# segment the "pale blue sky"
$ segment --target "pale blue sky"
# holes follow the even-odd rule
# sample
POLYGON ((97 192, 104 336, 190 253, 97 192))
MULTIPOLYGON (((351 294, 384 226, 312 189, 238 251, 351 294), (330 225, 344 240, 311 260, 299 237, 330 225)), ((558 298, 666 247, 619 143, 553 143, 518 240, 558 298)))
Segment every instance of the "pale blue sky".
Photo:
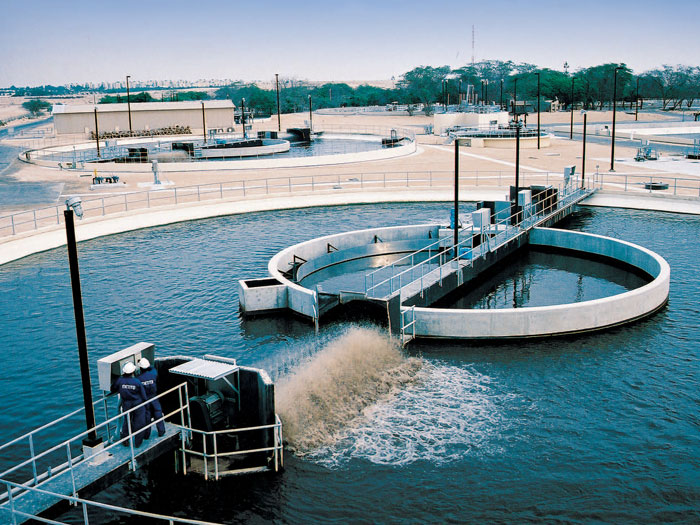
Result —
POLYGON ((451 1, 315 1, 284 2, 268 0, 246 1, 115 0, 111 2, 72 0, 0 0, 0 86, 117 81, 129 73, 134 80, 221 78, 268 81, 277 73, 284 77, 330 81, 390 79, 420 65, 463 65, 471 60, 471 26, 476 25, 475 59, 507 59, 560 69, 567 60, 573 70, 606 62, 625 62, 637 73, 666 63, 700 65, 700 0, 606 0, 557 1, 549 0, 451 1))

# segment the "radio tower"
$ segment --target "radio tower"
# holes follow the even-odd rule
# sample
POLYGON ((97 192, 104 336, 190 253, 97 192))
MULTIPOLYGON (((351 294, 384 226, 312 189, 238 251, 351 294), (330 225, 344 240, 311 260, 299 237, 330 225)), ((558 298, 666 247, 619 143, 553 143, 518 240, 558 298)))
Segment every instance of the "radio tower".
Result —
POLYGON ((476 26, 472 25, 472 49, 471 62, 472 66, 474 65, 475 61, 475 27, 476 26))

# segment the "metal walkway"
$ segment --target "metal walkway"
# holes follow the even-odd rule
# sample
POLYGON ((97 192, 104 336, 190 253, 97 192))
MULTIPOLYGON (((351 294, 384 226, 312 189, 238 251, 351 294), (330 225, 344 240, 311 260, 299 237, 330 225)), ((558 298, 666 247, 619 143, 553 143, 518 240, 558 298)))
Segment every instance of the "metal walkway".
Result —
POLYGON ((35 486, 46 492, 28 491, 14 494, 11 500, 0 506, 0 517, 9 515, 13 512, 21 515, 16 518, 16 523, 22 523, 30 518, 25 515, 36 516, 62 502, 62 498, 48 494, 47 492, 74 496, 79 493, 83 496, 97 493, 120 479, 131 470, 135 470, 139 466, 143 466, 164 453, 175 450, 180 446, 182 430, 166 422, 166 430, 165 435, 160 438, 154 428, 149 439, 144 441, 140 447, 135 449, 133 456, 130 446, 118 446, 98 454, 91 459, 82 461, 71 469, 66 469, 55 475, 51 476, 35 486))
POLYGON ((151 436, 138 447, 133 446, 135 434, 144 430, 132 432, 130 412, 140 409, 145 403, 111 418, 107 417, 107 397, 95 402, 105 404, 105 420, 90 430, 103 439, 103 448, 84 449, 81 442, 90 432, 85 431, 55 445, 45 445, 41 451, 34 450, 39 443, 46 443, 47 438, 41 434, 57 433, 72 417, 82 413, 82 408, 0 446, 0 452, 9 456, 18 456, 26 458, 0 474, 0 483, 6 490, 0 494, 0 523, 21 523, 39 516, 68 500, 93 495, 117 481, 130 472, 147 464, 164 453, 183 449, 183 444, 187 438, 189 423, 189 399, 186 382, 157 395, 161 399, 166 396, 175 397, 179 400, 178 406, 162 417, 166 430, 163 436, 158 436, 155 426, 155 422, 151 423, 151 436), (118 437, 119 425, 121 421, 129 428, 124 438, 118 437), (174 417, 180 419, 181 425, 172 424, 163 420, 174 417))

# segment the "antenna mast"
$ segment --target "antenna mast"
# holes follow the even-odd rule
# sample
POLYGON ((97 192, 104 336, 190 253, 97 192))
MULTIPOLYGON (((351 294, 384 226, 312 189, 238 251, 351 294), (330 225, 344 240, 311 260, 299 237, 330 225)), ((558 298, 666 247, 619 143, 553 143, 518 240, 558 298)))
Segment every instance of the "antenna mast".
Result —
POLYGON ((472 25, 472 49, 471 62, 472 66, 474 65, 475 61, 475 27, 476 26, 472 25))

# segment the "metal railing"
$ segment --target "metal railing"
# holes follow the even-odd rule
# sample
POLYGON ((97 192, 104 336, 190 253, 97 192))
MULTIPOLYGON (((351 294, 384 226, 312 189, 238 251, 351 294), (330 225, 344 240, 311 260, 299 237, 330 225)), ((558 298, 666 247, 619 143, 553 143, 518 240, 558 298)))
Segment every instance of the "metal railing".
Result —
MULTIPOLYGON (((178 187, 165 186, 161 189, 133 192, 112 193, 83 200, 84 217, 89 219, 159 207, 187 205, 203 201, 226 200, 239 200, 264 196, 346 191, 365 191, 431 188, 438 189, 453 188, 454 176, 452 170, 432 171, 360 172, 265 178, 252 180, 243 180, 178 187)), ((612 174, 602 172, 589 174, 587 184, 599 189, 609 189, 628 192, 693 197, 700 197, 700 179, 694 178, 673 177, 663 173, 653 173, 645 175, 622 173, 612 174), (667 183, 669 187, 665 190, 649 189, 646 185, 653 182, 667 183)), ((57 226, 63 222, 63 204, 19 212, 0 217, 0 238, 57 226)), ((513 179, 513 171, 478 170, 460 173, 460 184, 464 187, 502 187, 511 183, 513 179)), ((521 186, 533 184, 548 184, 561 181, 563 177, 562 173, 546 172, 521 172, 521 186)))
POLYGON ((170 524, 181 523, 195 525, 219 525, 218 523, 178 517, 136 510, 81 498, 76 495, 67 495, 41 489, 24 484, 3 480, 0 483, 4 484, 10 497, 6 506, 0 506, 0 517, 9 512, 10 516, 10 522, 14 525, 18 523, 18 518, 29 518, 44 523, 63 525, 67 525, 67 522, 62 522, 45 518, 19 510, 15 506, 15 493, 24 491, 38 493, 68 502, 74 506, 81 506, 84 524, 89 525, 89 509, 94 508, 109 511, 111 519, 114 513, 119 513, 157 520, 166 521, 170 524))
MULTIPOLYGON (((236 473, 240 469, 223 470, 219 467, 222 459, 248 454, 267 452, 273 452, 274 470, 276 472, 283 467, 283 445, 281 420, 276 414, 274 424, 251 427, 210 431, 188 428, 182 430, 200 436, 203 447, 202 451, 183 447, 183 460, 187 454, 202 458, 203 464, 203 471, 205 479, 209 479, 210 470, 209 464, 213 459, 214 469, 213 475, 217 481, 221 475, 236 473), (273 445, 268 447, 260 447, 253 449, 226 451, 219 450, 219 439, 225 436, 237 439, 241 433, 266 431, 272 429, 273 445), (210 440, 212 444, 213 452, 207 450, 210 440)), ((183 461, 183 467, 186 474, 186 462, 183 461)))
MULTIPOLYGON (((0 447, 3 450, 26 441, 29 453, 28 457, 0 474, 0 483, 10 482, 7 476, 19 477, 27 468, 31 467, 31 479, 20 485, 30 487, 37 487, 42 483, 66 472, 70 473, 74 497, 76 490, 76 466, 106 453, 111 449, 123 443, 130 447, 131 470, 136 470, 137 464, 135 458, 134 437, 145 429, 132 430, 130 414, 136 410, 145 407, 152 402, 152 399, 105 420, 97 425, 55 445, 49 447, 38 454, 35 449, 35 437, 37 433, 54 427, 84 409, 77 410, 50 423, 12 440, 0 447), (102 438, 108 445, 88 456, 82 453, 82 440, 92 432, 102 438), (113 425, 117 429, 121 418, 128 430, 125 436, 117 438, 111 431, 113 425), (65 462, 55 465, 62 452, 65 451, 65 462)), ((152 423, 149 426, 180 414, 181 426, 185 428, 185 420, 189 424, 189 399, 186 383, 182 383, 157 395, 154 399, 161 399, 177 391, 178 407, 152 423)), ((10 491, 0 495, 0 505, 18 495, 10 491)), ((182 438, 184 448, 185 434, 182 438)), ((96 404, 104 401, 99 399, 96 404)))
POLYGON ((419 283, 419 293, 422 295, 426 285, 436 281, 441 283, 445 276, 460 268, 462 264, 473 265, 475 260, 487 253, 497 249, 536 225, 547 220, 560 211, 593 192, 594 190, 581 188, 575 180, 567 186, 563 184, 557 187, 557 200, 549 203, 543 201, 532 203, 517 212, 499 220, 493 224, 482 225, 476 229, 473 224, 460 229, 460 233, 467 233, 466 237, 455 245, 450 245, 432 255, 437 245, 451 241, 449 239, 442 239, 425 246, 391 263, 369 273, 369 283, 365 280, 365 293, 371 297, 383 288, 388 288, 388 293, 384 296, 391 296, 398 292, 403 303, 403 291, 415 283, 419 283), (374 276, 380 272, 391 273, 389 277, 374 284, 374 276), (480 242, 476 247, 472 246, 475 234, 479 236, 480 242), (409 268, 402 269, 401 263, 411 260, 409 268), (422 260, 414 265, 416 258, 422 260))

